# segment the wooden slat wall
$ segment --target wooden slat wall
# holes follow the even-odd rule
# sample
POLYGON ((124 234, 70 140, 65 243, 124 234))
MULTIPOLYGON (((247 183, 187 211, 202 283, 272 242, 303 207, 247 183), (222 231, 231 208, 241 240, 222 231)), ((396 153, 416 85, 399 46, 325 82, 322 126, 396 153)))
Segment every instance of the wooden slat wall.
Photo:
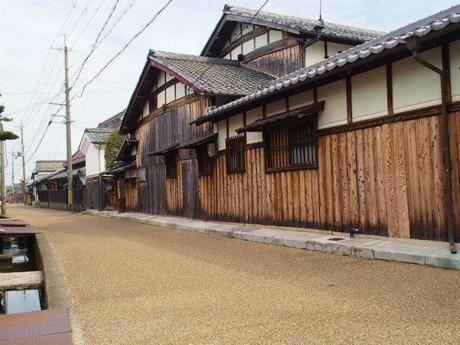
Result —
POLYGON ((290 73, 302 68, 303 55, 302 48, 300 44, 287 48, 271 53, 265 55, 248 62, 245 64, 260 71, 279 76, 283 76, 290 73))
POLYGON ((198 194, 198 178, 196 167, 195 150, 179 150, 177 172, 177 178, 166 178, 163 156, 147 156, 150 152, 163 149, 177 143, 184 144, 189 142, 194 138, 209 134, 212 128, 208 123, 199 127, 188 125, 191 121, 202 115, 211 104, 210 97, 193 96, 186 104, 169 110, 138 128, 136 133, 139 143, 136 160, 137 158, 137 167, 146 166, 148 183, 139 192, 139 207, 143 212, 148 211, 155 214, 167 214, 186 215, 190 217, 196 217, 199 203, 198 194), (183 193, 184 189, 188 193, 183 193))
POLYGON ((88 179, 86 183, 86 190, 85 194, 86 200, 86 207, 89 209, 100 209, 101 205, 101 192, 100 187, 99 178, 95 178, 93 179, 88 179))
MULTIPOLYGON (((422 118, 320 137, 318 143, 319 169, 271 173, 265 173, 263 148, 258 148, 246 150, 246 173, 226 175, 225 154, 216 158, 212 175, 200 178, 199 198, 202 218, 332 229, 343 231, 352 226, 361 228, 362 233, 396 237, 448 240, 444 222, 443 195, 443 172, 440 130, 440 115, 422 118)), ((460 191, 460 117, 458 113, 451 115, 451 140, 454 169, 454 190, 460 191)), ((454 193, 454 205, 456 224, 460 223, 460 193, 454 193)), ((458 224, 456 237, 460 239, 460 231, 458 224)))

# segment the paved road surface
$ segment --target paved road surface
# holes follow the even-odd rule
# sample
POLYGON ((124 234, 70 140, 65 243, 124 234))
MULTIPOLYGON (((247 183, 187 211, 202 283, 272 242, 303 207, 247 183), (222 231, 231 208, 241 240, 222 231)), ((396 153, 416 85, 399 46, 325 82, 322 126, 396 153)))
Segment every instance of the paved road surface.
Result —
POLYGON ((361 344, 460 344, 460 272, 414 265, 365 260, 324 254, 187 232, 171 230, 79 214, 22 207, 9 208, 10 214, 24 219, 45 230, 67 277, 75 309, 78 314, 88 344, 361 344))

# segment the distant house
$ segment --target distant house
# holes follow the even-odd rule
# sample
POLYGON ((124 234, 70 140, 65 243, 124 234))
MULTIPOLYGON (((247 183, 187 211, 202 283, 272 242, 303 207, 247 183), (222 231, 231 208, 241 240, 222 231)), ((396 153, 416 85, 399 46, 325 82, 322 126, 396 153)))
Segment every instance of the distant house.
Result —
POLYGON ((86 170, 86 174, 87 178, 98 176, 101 172, 105 171, 105 144, 109 135, 115 130, 112 128, 87 128, 84 132, 79 147, 79 151, 85 156, 86 170))
MULTIPOLYGON (((105 160, 104 156, 105 144, 109 135, 119 127, 124 112, 120 112, 99 124, 97 128, 86 128, 83 134, 78 148, 72 157, 72 170, 73 178, 72 185, 74 210, 80 210, 86 207, 85 198, 87 180, 91 184, 93 180, 98 178, 105 169, 105 160)), ((39 203, 41 207, 48 207, 58 209, 67 209, 67 165, 66 161, 59 161, 60 164, 50 164, 46 166, 45 161, 37 161, 37 173, 31 177, 40 175, 28 185, 35 191, 34 200, 39 203), (44 169, 45 165, 48 169, 44 169)))
POLYGON ((46 184, 40 182, 45 180, 47 176, 57 170, 61 169, 64 165, 65 161, 63 160, 40 160, 36 162, 36 166, 32 173, 31 178, 28 184, 30 190, 32 194, 32 203, 35 204, 38 202, 38 190, 46 190, 47 188, 46 184))

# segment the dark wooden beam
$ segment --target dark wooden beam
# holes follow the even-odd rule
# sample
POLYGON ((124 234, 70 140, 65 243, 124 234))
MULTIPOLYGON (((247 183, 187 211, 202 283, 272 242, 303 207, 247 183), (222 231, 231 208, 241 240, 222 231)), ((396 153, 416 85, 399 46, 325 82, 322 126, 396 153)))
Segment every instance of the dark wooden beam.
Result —
POLYGON ((351 78, 352 77, 348 76, 346 78, 346 91, 347 111, 347 123, 350 124, 353 122, 352 117, 352 83, 351 78))
POLYGON ((450 102, 452 101, 451 82, 450 60, 450 47, 448 43, 444 43, 442 46, 442 69, 445 73, 445 84, 447 101, 450 102))
POLYGON ((264 55, 269 54, 283 49, 290 48, 303 42, 297 38, 289 37, 291 38, 281 40, 267 45, 253 51, 245 55, 244 56, 243 62, 248 62, 264 55))
POLYGON ((169 74, 172 75, 181 82, 190 87, 197 93, 202 93, 202 92, 194 83, 193 85, 194 80, 190 81, 184 78, 183 76, 172 70, 169 67, 152 60, 150 60, 150 65, 154 67, 164 71, 169 74))
POLYGON ((389 115, 393 115, 394 111, 393 100, 393 85, 392 68, 392 64, 390 63, 386 65, 386 78, 387 98, 387 107, 388 113, 389 115))
POLYGON ((263 27, 256 29, 243 36, 239 39, 233 42, 219 54, 219 57, 224 57, 234 49, 240 45, 241 45, 246 42, 264 34, 268 32, 269 31, 266 27, 263 27))
POLYGON ((172 79, 167 82, 159 87, 151 93, 151 97, 155 97, 160 93, 165 90, 169 87, 174 85, 180 82, 176 79, 172 79))

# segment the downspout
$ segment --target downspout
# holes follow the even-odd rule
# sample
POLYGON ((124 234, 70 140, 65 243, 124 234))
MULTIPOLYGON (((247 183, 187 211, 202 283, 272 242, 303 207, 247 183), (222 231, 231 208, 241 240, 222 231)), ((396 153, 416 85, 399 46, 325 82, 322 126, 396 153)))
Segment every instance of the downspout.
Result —
MULTIPOLYGON (((442 114, 441 127, 443 147, 443 160, 445 172, 444 177, 444 207, 446 211, 445 216, 445 222, 447 225, 449 245, 451 253, 456 255, 457 251, 455 241, 454 229, 453 212, 452 181, 452 169, 451 152, 449 130, 449 118, 447 104, 449 100, 449 88, 448 86, 449 70, 444 68, 440 69, 428 61, 419 56, 420 43, 416 37, 413 37, 407 40, 407 46, 413 56, 415 61, 436 73, 440 76, 441 88, 442 114)), ((449 53, 443 44, 442 49, 442 55, 449 53)))

